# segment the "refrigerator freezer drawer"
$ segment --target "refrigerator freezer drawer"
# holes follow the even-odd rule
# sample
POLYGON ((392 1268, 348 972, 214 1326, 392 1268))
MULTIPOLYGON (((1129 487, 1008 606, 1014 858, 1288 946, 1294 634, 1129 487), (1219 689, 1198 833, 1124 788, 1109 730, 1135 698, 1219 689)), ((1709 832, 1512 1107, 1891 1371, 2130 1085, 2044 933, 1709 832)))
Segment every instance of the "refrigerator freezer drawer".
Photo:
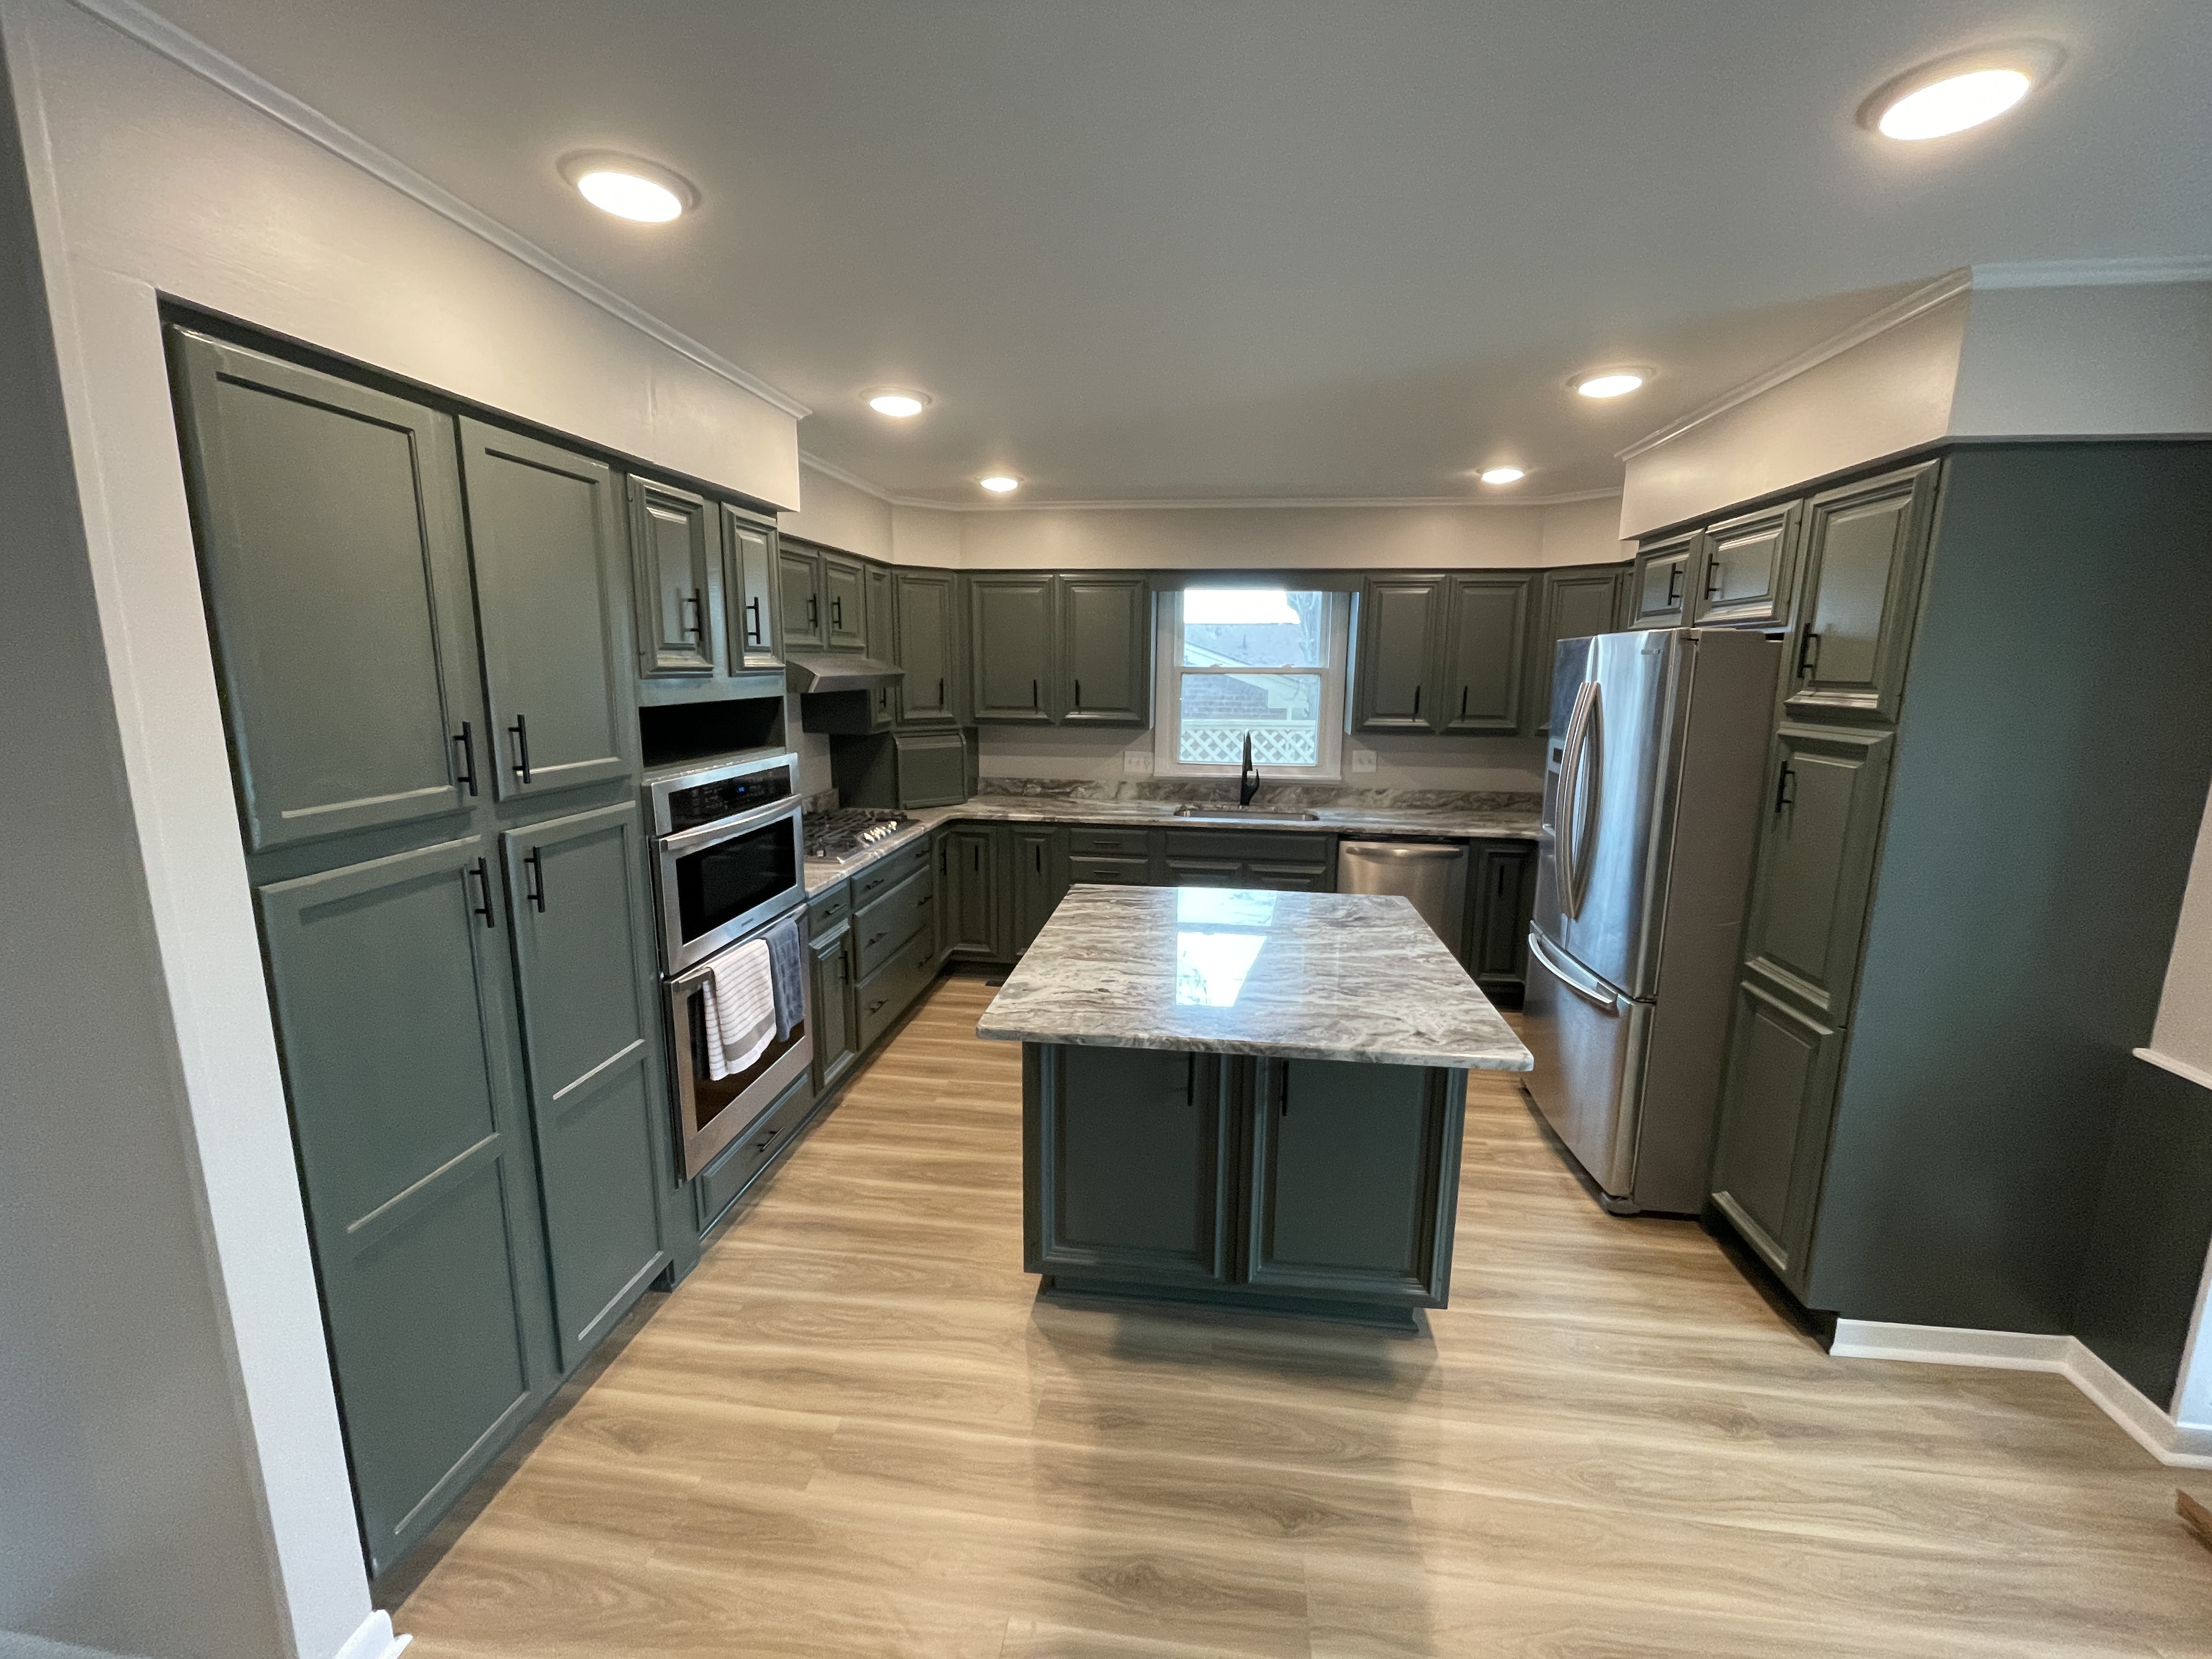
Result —
POLYGON ((1539 933, 1532 932, 1522 1035, 1535 1061, 1525 1086, 1554 1131, 1601 1190, 1622 1208, 1632 1208, 1638 1128, 1637 1112, 1651 1006, 1621 996, 1572 963, 1539 933))

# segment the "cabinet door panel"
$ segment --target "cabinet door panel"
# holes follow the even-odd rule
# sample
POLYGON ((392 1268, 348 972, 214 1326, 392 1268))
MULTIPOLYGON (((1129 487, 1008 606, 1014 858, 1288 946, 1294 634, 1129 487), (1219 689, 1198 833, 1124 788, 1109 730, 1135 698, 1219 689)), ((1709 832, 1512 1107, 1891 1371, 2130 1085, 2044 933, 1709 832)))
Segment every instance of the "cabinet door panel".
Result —
POLYGON ((1013 950, 1016 956, 1026 951, 1066 892, 1054 831, 1014 830, 1010 835, 1014 882, 1013 950))
POLYGON ((506 799, 625 777, 636 770, 630 688, 629 603, 622 586, 622 507, 614 475, 605 463, 465 419, 462 422, 463 469, 491 720, 498 730, 497 793, 506 799))
POLYGON ((1060 612, 1062 632, 1060 657, 1066 685, 1057 712, 1064 723, 1144 726, 1151 724, 1153 598, 1146 578, 1068 575, 1060 579, 1060 612))
POLYGON ((477 694, 460 495, 449 418, 404 400, 189 333, 172 336, 186 466, 249 846, 256 852, 336 834, 460 811, 493 762, 477 694))
POLYGON ((535 1187, 515 1075, 506 931, 488 839, 471 836, 258 890, 295 1135, 350 1457, 372 1566, 380 1571, 420 1538, 534 1410, 550 1384, 535 1187))
POLYGON ((896 619, 896 661, 906 672, 896 693, 901 723, 937 726, 951 722, 954 717, 956 614, 956 580, 950 572, 901 569, 893 573, 896 619))
POLYGON ((647 676, 712 674, 718 657, 711 631, 720 599, 714 508, 702 497, 634 477, 629 482, 640 672, 647 676))
POLYGON ((721 509, 724 566, 722 583, 726 603, 725 635, 728 643, 728 659, 732 672, 781 665, 777 617, 779 567, 774 529, 742 516, 726 505, 721 509))
POLYGON ((980 575, 969 579, 974 717, 979 721, 1046 725, 1052 720, 1048 694, 1054 679, 1054 583, 1051 577, 980 575))
POLYGON ((1634 574, 1634 604, 1631 627, 1672 627, 1682 623, 1697 548, 1697 538, 1693 534, 1654 544, 1639 550, 1634 574))
POLYGON ((1538 623, 1533 632, 1522 709, 1522 726, 1530 735, 1545 736, 1550 732, 1550 701, 1556 648, 1559 641, 1589 637, 1615 630, 1624 572, 1618 565, 1550 572, 1542 580, 1538 623))
POLYGON ((785 544, 779 547, 780 584, 782 637, 787 649, 821 650, 827 642, 827 620, 822 600, 821 561, 817 554, 785 544))
POLYGON ((1808 507, 1806 588, 1784 702, 1787 716, 1893 723, 1898 716, 1941 463, 1930 462, 1884 477, 1815 496, 1808 507))
POLYGON ((1525 988, 1526 937, 1533 906, 1534 843, 1477 843, 1472 849, 1468 927, 1464 963, 1485 994, 1517 1003, 1525 988))
POLYGON ((1846 1020, 1877 847, 1893 739, 1889 736, 1784 726, 1778 734, 1769 772, 1765 813, 1746 933, 1746 959, 1751 972, 1801 1000, 1811 1011, 1838 1023, 1846 1020))
POLYGON ((1525 677, 1524 662, 1531 578, 1524 574, 1455 578, 1451 585, 1448 631, 1447 705, 1443 710, 1443 730, 1460 733, 1514 733, 1520 728, 1525 677))
POLYGON ((822 556, 821 592, 825 617, 827 647, 831 650, 860 652, 867 646, 866 578, 862 562, 832 552, 822 556))
POLYGON ((1717 1204, 1745 1237, 1790 1285, 1801 1292, 1836 1089, 1842 1040, 1836 1030, 1786 1006, 1756 984, 1747 983, 1739 991, 1724 1073, 1716 1144, 1712 1192, 1717 1204))
POLYGON ((1782 624, 1787 623, 1796 564, 1802 507, 1796 502, 1711 526, 1700 537, 1697 561, 1700 574, 1687 618, 1694 625, 1782 624))
POLYGON ((1358 637, 1353 678, 1356 731, 1429 731, 1437 728, 1438 694, 1435 668, 1444 592, 1443 579, 1437 577, 1373 578, 1363 582, 1359 601, 1358 637))
POLYGON ((1445 1168, 1444 1147, 1457 1143, 1457 1121, 1463 1109, 1464 1073, 1335 1061, 1262 1061, 1257 1069, 1254 1103, 1253 1164, 1247 1279, 1255 1288, 1441 1306, 1448 1291, 1451 1234, 1455 1214, 1456 1171, 1445 1168))
POLYGON ((957 830, 946 836, 945 852, 954 902, 943 906, 951 918, 951 954, 967 959, 1002 960, 1000 945, 1000 880, 996 848, 997 839, 988 829, 957 830))
POLYGON ((853 1000, 854 981, 850 925, 842 923, 811 945, 813 1066, 817 1095, 838 1081, 857 1058, 853 1000))
POLYGON ((1224 1065, 1214 1056, 1148 1050, 1028 1045, 1024 1065, 1036 1072, 1036 1086, 1024 1089, 1025 1270, 1097 1279, 1126 1279, 1147 1283, 1220 1284, 1230 1276, 1230 1115, 1224 1065))
POLYGON ((657 1204, 659 1130, 668 1113, 652 992, 655 966, 648 956, 639 808, 627 803, 534 824, 501 836, 510 892, 526 1057, 562 1368, 572 1368, 592 1349, 665 1262, 657 1204))

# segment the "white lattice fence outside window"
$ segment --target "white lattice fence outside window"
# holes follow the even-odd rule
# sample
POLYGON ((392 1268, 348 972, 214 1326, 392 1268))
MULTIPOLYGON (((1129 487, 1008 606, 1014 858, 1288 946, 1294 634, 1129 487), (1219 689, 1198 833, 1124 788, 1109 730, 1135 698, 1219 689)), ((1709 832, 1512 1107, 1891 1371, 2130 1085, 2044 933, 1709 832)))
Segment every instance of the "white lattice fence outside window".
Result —
POLYGON ((1184 719, 1180 728, 1179 759, 1186 765, 1239 764, 1245 733, 1251 732, 1255 763, 1258 765, 1312 767, 1318 761, 1318 731, 1314 727, 1270 726, 1240 720, 1205 720, 1184 719))

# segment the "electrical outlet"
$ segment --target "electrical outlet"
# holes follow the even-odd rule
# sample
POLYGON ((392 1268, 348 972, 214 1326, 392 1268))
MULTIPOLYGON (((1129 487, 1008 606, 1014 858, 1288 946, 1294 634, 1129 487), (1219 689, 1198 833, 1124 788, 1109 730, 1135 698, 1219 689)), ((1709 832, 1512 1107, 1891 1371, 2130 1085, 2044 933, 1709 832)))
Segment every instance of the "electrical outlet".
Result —
POLYGON ((1355 748, 1351 753, 1351 770, 1355 773, 1374 773, 1376 769, 1376 756, 1374 750, 1355 748))
POLYGON ((1152 769, 1153 756, 1150 750, 1139 749, 1124 750, 1122 757, 1125 775, 1149 775, 1152 769))

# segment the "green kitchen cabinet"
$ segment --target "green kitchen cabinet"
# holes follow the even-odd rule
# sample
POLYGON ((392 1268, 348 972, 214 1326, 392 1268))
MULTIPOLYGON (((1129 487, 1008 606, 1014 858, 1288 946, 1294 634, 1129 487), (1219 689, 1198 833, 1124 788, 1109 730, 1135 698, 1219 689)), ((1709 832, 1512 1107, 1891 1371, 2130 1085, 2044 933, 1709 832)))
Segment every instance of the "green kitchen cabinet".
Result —
POLYGON ((951 571, 907 568, 890 572, 895 619, 892 658, 905 672, 896 691, 898 722, 903 726, 940 727, 954 723, 964 665, 959 648, 958 578, 951 571))
POLYGON ((857 978, 854 965, 852 927, 849 921, 840 921, 830 933, 811 941, 810 960, 814 1090, 818 1097, 839 1082, 859 1058, 854 995, 857 978))
POLYGON ((1753 626, 1780 628, 1788 624, 1795 586, 1802 514, 1801 503, 1793 502, 1717 522, 1700 532, 1692 562, 1696 574, 1686 611, 1686 622, 1694 626, 1753 626))
POLYGON ((864 653, 869 642, 866 613, 867 587, 866 567, 864 562, 849 555, 826 550, 820 555, 820 587, 824 620, 826 647, 832 651, 864 653))
POLYGON ((1590 637, 1617 630, 1630 569, 1618 564, 1563 568, 1545 573, 1537 584, 1528 656, 1526 686, 1522 709, 1522 729, 1526 735, 1542 736, 1549 734, 1553 675, 1558 643, 1563 640, 1590 637))
POLYGON ((1151 724, 1153 652, 1153 597, 1146 577, 1101 574, 1066 574, 1058 578, 1056 609, 1060 637, 1054 714, 1062 724, 1146 726, 1151 724))
POLYGON ((625 585, 619 481, 605 462, 465 417, 459 423, 482 652, 496 757, 492 775, 500 799, 520 799, 630 776, 638 768, 636 726, 631 707, 630 605, 625 585))
POLYGON ((1024 1252, 1026 1270, 1107 1283, 1204 1286, 1226 1284, 1232 1276, 1240 1170, 1237 1166, 1236 1103, 1229 1082, 1233 1068, 1218 1056, 1129 1048, 1024 1045, 1024 1252))
POLYGON ((1749 981, 1739 987, 1719 1109, 1712 1187, 1713 1202, 1760 1255, 1801 1296, 1805 1291, 1804 1253, 1813 1231, 1820 1176, 1826 1153, 1844 1042, 1838 1030, 1779 999, 1760 983, 1749 981))
POLYGON ((817 550, 779 537, 778 560, 781 639, 786 651, 821 651, 826 647, 828 638, 827 614, 822 591, 822 560, 817 550))
POLYGON ((941 892, 937 902, 951 925, 951 944, 945 954, 951 959, 1001 962, 1012 959, 1011 939, 1012 927, 1010 860, 1004 826, 963 825, 947 832, 943 849, 950 892, 941 892))
POLYGON ((1380 1302, 1442 1303, 1449 1291, 1466 1073, 1331 1060, 1269 1060, 1258 1063, 1253 1092, 1250 1189, 1244 1279, 1255 1290, 1380 1302))
POLYGON ((1363 579, 1358 602, 1357 635, 1352 668, 1353 731, 1366 732, 1432 732, 1441 690, 1436 659, 1449 599, 1449 580, 1438 575, 1391 575, 1363 579))
POLYGON ((969 576, 971 704, 974 718, 980 722, 1046 725, 1054 721, 1049 693, 1055 679, 1057 634, 1054 625, 1054 580, 1048 574, 988 573, 969 576))
POLYGON ((1884 808, 1893 738, 1889 733, 1866 733, 1790 726, 1778 732, 1769 765, 1765 805, 1746 925, 1744 952, 1747 973, 1815 1015, 1839 1022, 1849 1005, 1884 808))
POLYGON ((1528 842, 1478 842, 1470 846, 1467 933, 1462 957, 1467 969, 1487 997, 1504 1006, 1520 1006, 1525 991, 1527 937, 1533 910, 1536 844, 1528 842))
POLYGON ((729 670, 733 672, 781 667, 778 619, 780 575, 776 532, 772 525, 724 503, 720 507, 723 568, 721 581, 726 607, 724 628, 729 670))
POLYGON ((1627 625, 1632 628, 1675 627, 1685 621, 1687 597, 1698 576, 1699 538, 1695 532, 1667 538, 1639 546, 1632 577, 1632 605, 1627 625))
POLYGON ((1463 735, 1513 735, 1521 729, 1526 684, 1525 665, 1531 594, 1536 579, 1526 573, 1500 572, 1453 576, 1448 593, 1439 681, 1443 689, 1435 706, 1434 728, 1446 733, 1463 735))
POLYGON ((295 1144, 349 1455, 371 1571, 384 1570, 424 1535, 547 1396, 555 1380, 536 1176, 516 1060, 508 927, 490 837, 477 834, 257 889, 295 1144))
POLYGON ((633 476, 628 482, 640 673, 647 677, 714 674, 719 655, 714 632, 721 605, 722 566, 716 505, 689 491, 633 476))
POLYGON ((892 572, 888 566, 870 562, 864 567, 864 598, 867 655, 874 660, 889 663, 896 661, 896 634, 892 572))
POLYGON ((171 343, 187 477, 249 850, 261 852, 342 833, 417 823, 458 812, 489 786, 495 759, 482 711, 460 487, 455 467, 452 418, 404 399, 192 333, 175 331, 171 343))
POLYGON ((1933 516, 1940 463, 1929 462, 1817 495, 1808 503, 1804 596, 1784 672, 1784 710, 1789 720, 1831 720, 1861 725, 1891 725, 1898 719, 1921 578, 1933 516))
POLYGON ((1169 830, 1162 835, 1160 866, 1165 885, 1218 886, 1274 890, 1333 892, 1335 883, 1335 837, 1327 835, 1227 830, 1169 830))
POLYGON ((1008 842, 1012 873, 1012 955, 1024 954, 1066 891, 1066 862, 1058 832, 1050 828, 1036 829, 1017 827, 1009 830, 1008 842))
POLYGON ((950 830, 941 826, 930 832, 931 856, 936 876, 933 922, 936 936, 936 963, 940 969, 950 957, 957 942, 959 906, 959 872, 954 865, 950 830))
POLYGON ((667 1263, 658 1203, 659 1171, 672 1161, 663 1142, 669 1117, 651 944, 646 855, 637 805, 625 802, 528 825, 501 835, 524 1037, 561 1364, 568 1370, 586 1356, 667 1263))

